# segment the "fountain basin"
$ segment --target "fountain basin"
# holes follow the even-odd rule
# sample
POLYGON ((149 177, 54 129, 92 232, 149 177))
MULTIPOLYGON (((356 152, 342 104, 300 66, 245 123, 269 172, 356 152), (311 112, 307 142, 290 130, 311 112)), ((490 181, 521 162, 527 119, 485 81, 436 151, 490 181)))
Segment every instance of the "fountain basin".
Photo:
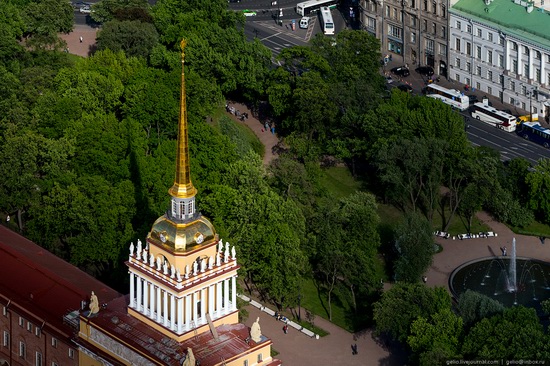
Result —
POLYGON ((454 297, 458 299, 461 294, 469 289, 480 293, 501 302, 505 306, 522 305, 540 310, 540 302, 550 298, 550 289, 549 285, 550 275, 550 263, 530 258, 518 257, 514 260, 509 257, 489 257, 474 260, 463 264, 455 269, 451 274, 449 281, 449 287, 454 297), (515 273, 515 287, 513 284, 514 280, 510 274, 515 273), (509 269, 514 267, 515 262, 515 271, 509 269))

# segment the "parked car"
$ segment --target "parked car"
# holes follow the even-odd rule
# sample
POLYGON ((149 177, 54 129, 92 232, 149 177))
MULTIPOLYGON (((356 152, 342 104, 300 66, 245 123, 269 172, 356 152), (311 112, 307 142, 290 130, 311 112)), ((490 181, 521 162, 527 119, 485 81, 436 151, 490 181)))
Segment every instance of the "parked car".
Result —
POLYGON ((432 67, 428 66, 422 66, 415 69, 416 72, 422 75, 428 76, 432 76, 434 73, 434 71, 432 67))
POLYGON ((246 9, 242 11, 244 15, 248 17, 249 16, 256 16, 257 14, 256 12, 251 10, 246 9))
POLYGON ((392 77, 388 75, 388 76, 385 77, 387 84, 393 83, 393 79, 392 77))
POLYGON ((390 71, 394 74, 400 76, 405 77, 410 75, 410 73, 409 69, 404 66, 399 66, 401 67, 396 67, 391 69, 390 71))
POLYGON ((402 84, 397 86, 398 89, 404 92, 407 92, 412 93, 413 90, 411 86, 407 84, 402 84))

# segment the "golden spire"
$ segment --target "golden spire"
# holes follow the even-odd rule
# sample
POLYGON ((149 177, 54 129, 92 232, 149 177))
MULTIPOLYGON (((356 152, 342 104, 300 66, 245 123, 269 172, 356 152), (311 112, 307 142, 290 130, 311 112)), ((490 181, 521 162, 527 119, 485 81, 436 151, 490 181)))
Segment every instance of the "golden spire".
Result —
POLYGON ((177 149, 176 174, 174 184, 169 190, 170 195, 177 198, 189 198, 195 196, 197 191, 191 182, 189 153, 187 117, 185 84, 184 65, 184 61, 186 42, 183 38, 181 42, 181 55, 182 65, 181 84, 180 107, 178 134, 177 149))

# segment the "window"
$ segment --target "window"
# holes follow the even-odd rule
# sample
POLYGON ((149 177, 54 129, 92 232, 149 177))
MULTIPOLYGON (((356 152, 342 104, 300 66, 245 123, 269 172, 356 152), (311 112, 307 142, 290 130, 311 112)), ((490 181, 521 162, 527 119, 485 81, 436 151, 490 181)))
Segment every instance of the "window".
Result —
POLYGON ((444 26, 442 26, 441 30, 442 38, 446 38, 446 27, 444 26))
POLYGON ((412 43, 416 43, 416 33, 412 32, 411 31, 410 38, 410 42, 412 43))
POLYGON ((19 356, 24 359, 26 358, 26 346, 24 342, 20 341, 19 346, 19 356))
POLYGON ((461 22, 460 21, 456 21, 456 28, 459 30, 461 30, 461 22))
POLYGON ((467 33, 472 33, 472 26, 471 24, 467 24, 467 33))
POLYGON ((40 352, 36 352, 36 366, 42 366, 42 354, 40 352))
POLYGON ((427 24, 427 20, 425 18, 423 21, 423 30, 426 31, 427 31, 427 26, 428 28, 427 24))
POLYGON ((52 347, 57 348, 57 339, 52 337, 51 342, 52 347))
POLYGON ((410 22, 411 26, 416 27, 417 23, 417 19, 416 16, 411 16, 410 18, 410 22))
POLYGON ((477 30, 477 36, 480 38, 482 38, 482 30, 483 29, 479 28, 477 30))
POLYGON ((492 95, 492 88, 490 87, 488 87, 487 90, 488 93, 492 95))
POLYGON ((488 40, 491 42, 493 42, 493 33, 489 32, 488 35, 488 40))
POLYGON ((510 104, 515 106, 516 104, 515 98, 511 97, 510 98, 510 104))
POLYGON ((510 89, 514 92, 516 91, 516 87, 515 82, 511 81, 510 82, 510 89))
POLYGON ((442 55, 446 55, 447 53, 447 45, 443 44, 439 44, 439 54, 442 55))
POLYGON ((527 93, 527 87, 525 85, 521 85, 521 93, 524 95, 528 94, 527 93))
POLYGON ((259 354, 258 355, 258 363, 262 362, 263 360, 263 354, 261 353, 259 354))
POLYGON ((71 348, 69 348, 69 358, 74 359, 74 350, 71 348))
POLYGON ((499 98, 502 102, 503 98, 503 92, 501 91, 499 91, 499 98))
POLYGON ((460 58, 456 58, 455 62, 455 66, 460 69, 461 65, 461 61, 460 58))
POLYGON ((525 102, 521 102, 521 109, 526 110, 526 106, 525 102))
POLYGON ((388 35, 393 37, 401 39, 402 29, 396 26, 389 24, 388 27, 388 35))
POLYGON ((500 54, 498 56, 498 66, 500 67, 504 67, 504 55, 500 54))
POLYGON ((9 347, 10 343, 10 335, 8 331, 4 331, 3 334, 3 346, 5 347, 9 347))
POLYGON ((56 362, 52 361, 51 366, 58 366, 58 364, 56 362))
POLYGON ((243 365, 244 366, 248 366, 248 360, 244 360, 243 365))
POLYGON ((39 327, 35 327, 35 335, 38 337, 40 337, 41 333, 41 328, 39 327))
POLYGON ((468 55, 472 55, 472 46, 470 42, 466 42, 466 54, 468 55))
POLYGON ((437 26, 435 22, 433 23, 432 24, 432 32, 435 36, 437 33, 437 26))
POLYGON ((434 0, 432 3, 432 10, 433 14, 437 14, 437 2, 434 0))
POLYGON ((512 71, 517 74, 518 72, 518 62, 517 60, 513 60, 512 63, 512 71))
POLYGON ((481 52, 482 54, 481 46, 476 46, 476 57, 479 59, 481 59, 481 52))
POLYGON ((547 74, 547 78, 546 81, 547 79, 546 83, 547 85, 550 84, 550 73, 547 74))
POLYGON ((516 51, 518 50, 518 46, 517 43, 513 42, 512 43, 512 50, 516 51))
POLYGON ((441 7, 441 16, 444 18, 446 18, 446 5, 442 4, 441 7))
POLYGON ((492 65, 493 63, 493 52, 491 51, 487 51, 487 62, 492 65))
POLYGON ((424 0, 423 4, 424 2, 424 10, 426 10, 427 12, 428 8, 428 0, 424 0))
POLYGON ((530 72, 529 65, 530 64, 526 63, 524 65, 523 71, 523 75, 527 77, 528 77, 530 72))
POLYGON ((481 68, 482 67, 478 66, 476 68, 476 75, 481 76, 481 68))
POLYGON ((390 7, 388 6, 386 6, 386 10, 385 13, 386 17, 389 17, 390 15, 390 7))
POLYGON ((487 79, 491 81, 493 80, 493 72, 489 70, 487 73, 487 79))
POLYGON ((541 58, 541 53, 539 51, 535 51, 535 59, 540 60, 541 58))
POLYGON ((472 63, 468 62, 466 64, 466 70, 469 72, 471 72, 471 64, 472 63))
POLYGON ((394 20, 395 19, 397 19, 397 9, 395 8, 391 9, 393 10, 392 12, 394 20))
POLYGON ((28 322, 27 323, 27 329, 30 333, 31 332, 33 331, 33 327, 32 323, 28 322))
POLYGON ((368 17, 367 18, 367 28, 374 31, 376 28, 376 20, 374 18, 368 17))
POLYGON ((539 83, 541 83, 541 70, 539 69, 535 69, 535 80, 539 83))
POLYGON ((455 48, 457 52, 460 52, 461 50, 461 40, 458 38, 456 38, 455 41, 455 48))
POLYGON ((481 87, 479 82, 476 82, 476 88, 477 90, 481 90, 481 87))
POLYGON ((426 42, 426 54, 431 55, 435 54, 434 53, 434 41, 432 40, 427 39, 426 42))
POLYGON ((470 85, 470 79, 469 78, 465 78, 465 84, 470 85))
POLYGON ((550 55, 546 55, 547 63, 550 63, 550 55))
POLYGON ((19 317, 19 326, 23 327, 24 325, 24 319, 21 317, 19 317))
POLYGON ((411 0, 411 8, 416 8, 416 0, 411 0))
POLYGON ((460 80, 460 75, 456 74, 455 73, 455 78, 457 82, 460 82, 461 78, 460 80))
POLYGON ((524 54, 529 54, 529 52, 530 52, 528 47, 527 46, 523 46, 523 50, 524 54))
POLYGON ((4 305, 2 310, 3 316, 7 316, 7 307, 5 306, 4 305))

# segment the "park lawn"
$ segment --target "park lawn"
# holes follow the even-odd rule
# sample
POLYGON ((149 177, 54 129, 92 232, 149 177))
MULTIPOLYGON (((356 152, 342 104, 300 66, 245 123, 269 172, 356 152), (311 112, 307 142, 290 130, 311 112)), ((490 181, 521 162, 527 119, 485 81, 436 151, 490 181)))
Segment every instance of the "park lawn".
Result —
MULTIPOLYGON (((223 114, 216 120, 217 122, 213 126, 222 132, 221 133, 226 135, 232 141, 240 147, 244 147, 248 146, 263 159, 265 152, 265 147, 263 144, 251 129, 243 123, 237 122, 232 118, 224 114, 223 114), (225 128, 222 127, 222 121, 223 121, 225 128)), ((245 151, 249 151, 246 148, 245 151)))
POLYGON ((515 227, 511 227, 514 233, 518 234, 534 236, 541 237, 550 237, 550 226, 536 221, 533 221, 530 225, 524 228, 515 227))
POLYGON ((354 178, 349 170, 346 166, 337 166, 323 169, 320 178, 320 184, 327 189, 330 197, 341 198, 345 197, 359 190, 361 186, 361 182, 360 182, 354 178))

